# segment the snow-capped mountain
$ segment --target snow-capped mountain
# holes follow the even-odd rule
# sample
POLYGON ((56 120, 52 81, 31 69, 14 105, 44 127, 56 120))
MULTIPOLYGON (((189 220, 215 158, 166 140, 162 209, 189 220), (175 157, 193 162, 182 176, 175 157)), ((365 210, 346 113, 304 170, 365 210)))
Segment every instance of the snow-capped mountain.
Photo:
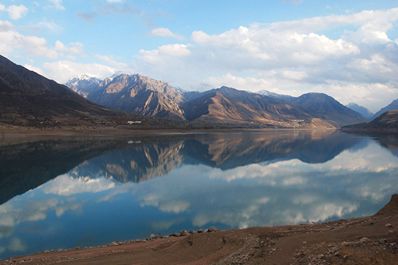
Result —
POLYGON ((79 78, 75 78, 66 83, 72 90, 92 101, 112 109, 134 113, 138 113, 144 116, 151 117, 178 119, 184 119, 184 115, 180 105, 183 99, 183 91, 179 89, 175 88, 164 82, 152 79, 148 77, 137 74, 130 75, 128 74, 117 74, 102 80, 97 78, 84 76, 79 78))

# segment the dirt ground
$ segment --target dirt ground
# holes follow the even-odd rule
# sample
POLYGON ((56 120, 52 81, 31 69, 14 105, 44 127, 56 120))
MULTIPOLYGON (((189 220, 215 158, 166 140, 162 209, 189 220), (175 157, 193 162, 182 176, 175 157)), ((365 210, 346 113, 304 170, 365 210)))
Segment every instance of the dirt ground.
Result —
POLYGON ((0 262, 0 264, 63 264, 67 265, 76 264, 110 264, 114 265, 131 264, 263 264, 310 264, 315 265, 338 264, 367 265, 385 264, 398 265, 398 195, 394 195, 389 203, 374 216, 326 223, 275 227, 254 228, 238 230, 220 231, 213 229, 193 233, 183 232, 170 236, 139 241, 123 242, 115 242, 106 246, 42 253, 25 257, 18 257, 0 262))

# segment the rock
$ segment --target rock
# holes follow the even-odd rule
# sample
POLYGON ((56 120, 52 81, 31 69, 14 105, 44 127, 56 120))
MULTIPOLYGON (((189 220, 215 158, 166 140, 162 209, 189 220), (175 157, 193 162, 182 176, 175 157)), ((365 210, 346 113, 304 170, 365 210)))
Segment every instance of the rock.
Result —
POLYGON ((215 232, 219 230, 216 228, 212 228, 214 227, 210 228, 206 231, 209 232, 215 232))
POLYGON ((384 226, 389 228, 392 227, 392 224, 388 223, 384 226))
POLYGON ((161 237, 159 236, 161 235, 151 234, 150 234, 149 239, 149 240, 153 240, 161 237))
POLYGON ((370 241, 369 238, 365 237, 363 237, 358 241, 362 244, 370 241))
POLYGON ((180 232, 180 236, 187 236, 191 234, 186 230, 184 230, 180 232))
POLYGON ((197 229, 197 233, 203 233, 205 231, 203 229, 199 229, 198 231, 197 229))

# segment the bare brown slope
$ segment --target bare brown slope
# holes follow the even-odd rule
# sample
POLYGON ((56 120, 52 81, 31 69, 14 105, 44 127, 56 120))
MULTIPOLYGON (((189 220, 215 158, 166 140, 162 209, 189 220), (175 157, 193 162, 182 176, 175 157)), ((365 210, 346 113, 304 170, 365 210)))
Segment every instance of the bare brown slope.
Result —
POLYGON ((114 124, 113 119, 120 117, 120 113, 113 112, 88 101, 72 91, 65 86, 59 84, 21 66, 15 64, 4 57, 0 56, 0 123, 29 126, 79 125, 92 124, 114 124))
POLYGON ((116 242, 109 246, 39 254, 27 257, 23 257, 1 262, 0 264, 72 264, 76 265, 91 264, 199 264, 276 264, 280 265, 319 264, 375 265, 379 264, 396 265, 398 258, 398 196, 394 195, 387 206, 374 216, 333 222, 322 224, 315 224, 262 228, 201 233, 186 233, 176 236, 144 241, 121 243, 116 242))
POLYGON ((205 124, 214 124, 225 125, 232 124, 245 127, 302 127, 313 127, 334 128, 334 126, 326 121, 319 119, 315 119, 299 107, 278 99, 262 95, 234 89, 226 87, 221 88, 208 91, 188 102, 184 106, 185 114, 188 120, 199 126, 205 124))

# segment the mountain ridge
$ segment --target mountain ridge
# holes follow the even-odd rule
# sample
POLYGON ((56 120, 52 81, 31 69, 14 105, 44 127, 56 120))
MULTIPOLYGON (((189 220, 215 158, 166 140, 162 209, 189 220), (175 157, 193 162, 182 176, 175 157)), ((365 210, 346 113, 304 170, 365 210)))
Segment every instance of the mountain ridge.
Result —
POLYGON ((137 74, 132 75, 121 74, 112 77, 103 79, 101 84, 97 86, 97 90, 93 92, 90 84, 97 83, 96 78, 85 87, 86 78, 79 83, 73 82, 67 82, 73 91, 78 91, 88 99, 112 109, 138 113, 147 117, 173 118, 182 121, 187 121, 195 125, 205 127, 211 124, 217 124, 223 126, 237 125, 241 126, 282 127, 340 127, 345 125, 366 121, 358 113, 344 106, 328 95, 319 93, 308 93, 298 97, 282 95, 268 91, 262 91, 255 93, 225 86, 204 91, 186 91, 173 87, 167 83, 137 74), (132 79, 130 83, 120 82, 120 77, 132 79), (109 90, 110 86, 118 88, 109 90), (328 106, 327 112, 323 110, 328 106), (322 105, 318 104, 321 99, 322 105))

